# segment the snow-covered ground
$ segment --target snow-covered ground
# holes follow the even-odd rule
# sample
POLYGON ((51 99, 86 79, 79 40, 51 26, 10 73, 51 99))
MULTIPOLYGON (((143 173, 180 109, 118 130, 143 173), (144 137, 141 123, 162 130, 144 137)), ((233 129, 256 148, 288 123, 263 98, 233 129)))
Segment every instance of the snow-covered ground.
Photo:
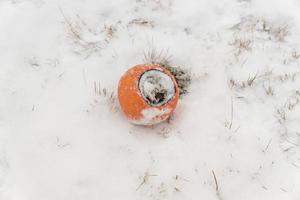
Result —
POLYGON ((295 0, 82 0, 0 0, 0 200, 193 200, 300 200, 300 2, 295 0), (181 99, 171 120, 157 126, 141 127, 130 124, 120 110, 116 95, 119 77, 132 66, 144 62, 144 53, 150 51, 163 52, 163 56, 170 56, 171 64, 190 70, 193 78, 188 94, 181 99))

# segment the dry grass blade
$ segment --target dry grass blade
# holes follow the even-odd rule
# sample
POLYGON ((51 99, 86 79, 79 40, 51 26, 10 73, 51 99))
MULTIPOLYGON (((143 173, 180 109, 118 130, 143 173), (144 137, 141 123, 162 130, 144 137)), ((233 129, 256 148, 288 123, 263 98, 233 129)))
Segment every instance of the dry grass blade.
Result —
POLYGON ((60 10, 62 17, 63 15, 63 17, 69 28, 69 29, 77 39, 83 41, 80 35, 76 30, 70 21, 66 16, 61 8, 58 9, 60 10))
POLYGON ((180 96, 184 95, 188 93, 188 89, 192 81, 192 78, 189 71, 184 69, 180 67, 174 67, 170 65, 166 64, 161 64, 161 66, 165 68, 171 72, 175 78, 178 85, 179 89, 180 96))
POLYGON ((144 61, 145 63, 158 64, 169 64, 170 62, 171 57, 168 50, 163 50, 157 51, 155 48, 151 47, 150 49, 144 52, 144 61))
POLYGON ((77 13, 77 19, 74 24, 70 20, 65 14, 63 10, 59 8, 61 14, 67 27, 67 35, 70 40, 76 45, 73 51, 79 54, 85 53, 87 58, 88 57, 94 53, 100 52, 105 48, 106 48, 110 41, 111 40, 113 39, 116 28, 112 25, 104 25, 104 27, 102 31, 101 32, 97 31, 94 27, 89 27, 79 15, 77 13), (102 38, 103 39, 98 39, 98 38, 102 38), (95 37, 95 35, 97 36, 99 37, 95 37))
POLYGON ((249 76, 248 80, 247 81, 248 86, 252 86, 252 85, 257 77, 257 73, 255 76, 251 77, 249 76))
POLYGON ((214 170, 212 170, 213 177, 215 182, 215 189, 218 193, 219 190, 219 186, 218 183, 214 170))

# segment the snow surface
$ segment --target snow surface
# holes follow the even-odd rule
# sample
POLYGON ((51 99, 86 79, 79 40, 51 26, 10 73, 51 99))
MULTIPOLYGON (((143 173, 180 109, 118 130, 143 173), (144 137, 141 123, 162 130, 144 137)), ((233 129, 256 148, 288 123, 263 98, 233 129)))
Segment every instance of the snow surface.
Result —
POLYGON ((0 200, 7 200, 156 200, 196 199, 215 200, 298 200, 300 196, 300 55, 300 2, 296 0, 115 0, 0 0, 0 200), (170 53, 172 65, 190 69, 193 74, 193 80, 188 95, 181 99, 171 121, 156 126, 144 127, 131 125, 121 112, 115 95, 119 78, 130 67, 143 62, 143 53, 153 47, 170 53))

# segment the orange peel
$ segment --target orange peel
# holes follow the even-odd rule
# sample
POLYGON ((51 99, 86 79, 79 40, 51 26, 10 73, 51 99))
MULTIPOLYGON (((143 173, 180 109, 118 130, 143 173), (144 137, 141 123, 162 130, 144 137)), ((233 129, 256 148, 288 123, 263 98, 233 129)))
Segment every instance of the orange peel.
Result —
POLYGON ((159 123, 169 118, 176 107, 179 97, 179 90, 177 82, 171 72, 157 64, 140 64, 142 65, 137 65, 131 68, 120 78, 118 88, 118 98, 121 108, 124 113, 134 124, 147 125, 151 125, 159 123))

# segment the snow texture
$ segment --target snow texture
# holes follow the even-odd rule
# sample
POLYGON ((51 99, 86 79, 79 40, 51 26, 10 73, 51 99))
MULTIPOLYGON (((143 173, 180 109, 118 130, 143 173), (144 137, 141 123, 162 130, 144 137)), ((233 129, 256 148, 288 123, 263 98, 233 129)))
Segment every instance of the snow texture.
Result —
POLYGON ((141 119, 137 120, 131 120, 132 122, 133 123, 137 125, 145 125, 149 126, 150 125, 154 125, 162 122, 162 121, 166 120, 172 111, 173 110, 167 109, 169 108, 159 109, 155 107, 150 107, 152 108, 147 108, 142 110, 141 113, 143 117, 141 119))
POLYGON ((7 200, 187 200, 203 199, 208 200, 300 200, 300 194, 300 28, 300 0, 112 0, 0 0, 0 200, 7 200), (120 76, 131 67, 143 62, 143 53, 152 48, 169 53, 171 66, 183 66, 192 73, 192 81, 187 94, 180 101, 171 119, 156 126, 145 127, 132 125, 121 112, 116 97, 117 86, 120 76))
POLYGON ((163 72, 158 70, 149 70, 142 74, 142 75, 139 81, 139 89, 143 98, 151 105, 154 106, 159 106, 163 105, 172 99, 175 95, 175 90, 176 92, 175 86, 171 77, 163 72))

